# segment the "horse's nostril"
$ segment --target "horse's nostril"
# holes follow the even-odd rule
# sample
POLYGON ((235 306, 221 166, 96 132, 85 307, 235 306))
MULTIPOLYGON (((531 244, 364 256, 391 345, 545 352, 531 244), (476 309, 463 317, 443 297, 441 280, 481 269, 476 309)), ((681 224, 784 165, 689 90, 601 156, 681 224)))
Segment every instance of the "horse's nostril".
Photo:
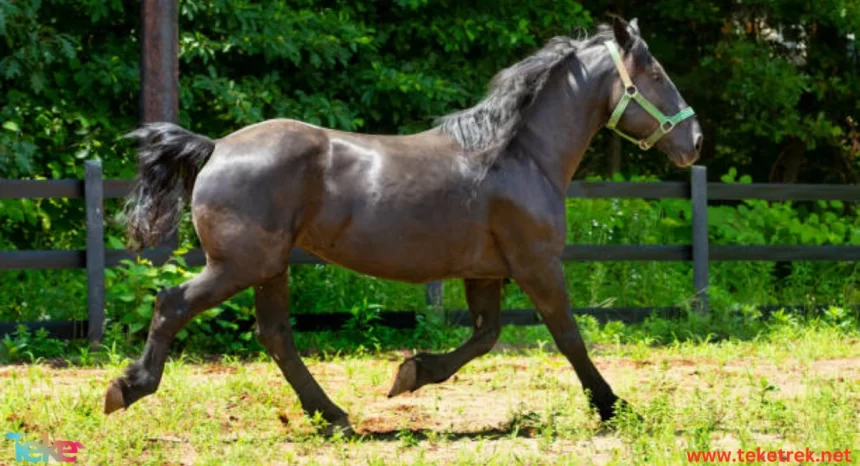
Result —
POLYGON ((695 142, 695 149, 697 153, 701 151, 702 146, 703 142, 703 137, 701 134, 696 137, 695 142))

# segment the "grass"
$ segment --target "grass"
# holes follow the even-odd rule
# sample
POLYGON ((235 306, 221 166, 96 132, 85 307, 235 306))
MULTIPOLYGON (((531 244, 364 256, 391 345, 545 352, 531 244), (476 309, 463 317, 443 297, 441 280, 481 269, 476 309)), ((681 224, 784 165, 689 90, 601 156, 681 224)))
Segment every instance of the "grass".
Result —
MULTIPOLYGON (((304 360, 331 397, 349 413, 359 437, 326 439, 315 432, 319 421, 304 416, 292 391, 267 356, 206 358, 179 355, 168 363, 160 392, 109 418, 101 413, 103 390, 130 360, 115 351, 77 357, 78 364, 64 366, 58 361, 0 367, 0 430, 23 433, 28 441, 49 433, 52 438, 83 442, 78 463, 170 465, 189 464, 273 465, 302 464, 618 464, 686 465, 686 450, 780 449, 850 450, 860 442, 856 421, 860 412, 860 337, 855 326, 815 320, 801 323, 778 316, 742 338, 683 337, 680 327, 671 331, 682 336, 658 345, 644 337, 658 322, 638 326, 585 325, 595 363, 618 394, 630 402, 645 421, 624 415, 612 429, 602 426, 588 406, 575 374, 564 357, 556 353, 544 327, 506 328, 494 352, 467 365, 452 380, 392 399, 385 398, 397 365, 409 351, 322 350, 304 360)), ((13 446, 8 440, 0 449, 0 464, 13 464, 13 446)))

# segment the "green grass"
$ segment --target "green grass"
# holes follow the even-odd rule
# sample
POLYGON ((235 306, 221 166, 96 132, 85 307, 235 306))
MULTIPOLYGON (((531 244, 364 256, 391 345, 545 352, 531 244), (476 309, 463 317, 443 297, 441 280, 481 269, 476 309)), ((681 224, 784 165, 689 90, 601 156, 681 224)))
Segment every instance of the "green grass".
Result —
MULTIPOLYGON (((687 450, 787 449, 850 450, 860 442, 856 421, 860 412, 860 334, 852 317, 804 319, 779 314, 767 320, 750 318, 729 329, 740 336, 712 332, 730 321, 654 321, 640 325, 600 324, 582 319, 595 362, 618 394, 629 401, 645 421, 623 416, 614 429, 606 429, 588 408, 577 378, 564 357, 557 354, 544 327, 506 328, 494 353, 470 363, 449 381, 389 400, 385 397, 398 362, 405 356, 392 340, 380 351, 354 344, 352 350, 323 345, 305 361, 332 398, 349 413, 359 437, 326 439, 316 433, 314 420, 303 415, 295 395, 271 361, 261 353, 244 358, 226 357, 215 362, 181 354, 169 362, 159 393, 107 418, 101 412, 103 390, 130 360, 118 352, 81 353, 72 358, 79 364, 61 368, 43 362, 0 367, 0 430, 23 433, 31 441, 48 432, 53 438, 80 441, 86 446, 77 460, 83 464, 371 464, 388 465, 409 464, 686 464, 687 450), (649 334, 675 334, 671 341, 654 342, 649 334)), ((466 336, 463 330, 435 329, 449 336, 429 345, 447 350, 466 336)), ((0 464, 12 463, 13 447, 8 441, 0 449, 0 464)), ((399 347, 423 346, 420 337, 407 346, 405 335, 399 347)), ((309 333, 300 337, 306 350, 309 333)))

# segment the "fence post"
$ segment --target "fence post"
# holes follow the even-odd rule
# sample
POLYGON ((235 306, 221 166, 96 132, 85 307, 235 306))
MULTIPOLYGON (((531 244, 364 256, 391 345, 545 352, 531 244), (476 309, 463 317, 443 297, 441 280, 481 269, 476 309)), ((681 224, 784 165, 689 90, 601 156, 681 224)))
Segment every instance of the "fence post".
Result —
POLYGON ((97 345, 101 340, 103 336, 105 316, 105 257, 102 166, 100 161, 93 160, 85 162, 85 183, 86 229, 87 233, 86 246, 87 291, 88 327, 88 339, 92 345, 97 345))
POLYGON ((703 166, 692 166, 691 171, 692 230, 693 279, 696 296, 696 308, 701 314, 706 314, 708 310, 708 293, 709 281, 708 272, 709 256, 707 200, 707 169, 703 166))
MULTIPOLYGON (((425 301, 428 307, 435 313, 440 314, 444 312, 443 296, 444 294, 444 285, 442 281, 433 281, 435 282, 430 282, 425 285, 425 301)), ((445 317, 446 322, 447 324, 447 316, 443 315, 440 317, 445 317)))
MULTIPOLYGON (((140 68, 141 90, 140 97, 141 123, 160 122, 178 123, 179 103, 179 75, 178 56, 179 46, 178 23, 178 0, 141 0, 141 49, 140 68)), ((164 240, 163 246, 168 246, 172 252, 179 245, 178 230, 164 240)), ((156 258, 153 262, 163 262, 170 254, 156 258)))
POLYGON ((177 122, 178 112, 178 0, 142 0, 141 5, 141 57, 140 66, 141 88, 141 121, 145 123, 158 121, 177 122))

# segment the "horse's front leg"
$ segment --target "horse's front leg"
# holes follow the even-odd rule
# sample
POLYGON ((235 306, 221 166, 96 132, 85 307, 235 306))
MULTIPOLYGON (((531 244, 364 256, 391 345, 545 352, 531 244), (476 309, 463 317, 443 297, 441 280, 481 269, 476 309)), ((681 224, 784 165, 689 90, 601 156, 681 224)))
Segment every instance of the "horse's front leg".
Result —
POLYGON ((524 292, 531 298, 560 351, 571 363, 584 389, 590 392, 590 402, 596 409, 604 422, 614 418, 616 403, 619 399, 591 361, 584 342, 571 310, 560 259, 554 258, 534 258, 528 261, 529 266, 513 267, 514 278, 524 292))
POLYGON ((464 283, 467 302, 473 319, 473 332, 470 339, 454 351, 443 354, 420 353, 408 359, 401 364, 394 382, 388 396, 392 397, 408 391, 414 391, 426 384, 443 382, 472 360, 489 352, 497 340, 500 332, 501 280, 489 279, 482 280, 466 279, 464 283))

